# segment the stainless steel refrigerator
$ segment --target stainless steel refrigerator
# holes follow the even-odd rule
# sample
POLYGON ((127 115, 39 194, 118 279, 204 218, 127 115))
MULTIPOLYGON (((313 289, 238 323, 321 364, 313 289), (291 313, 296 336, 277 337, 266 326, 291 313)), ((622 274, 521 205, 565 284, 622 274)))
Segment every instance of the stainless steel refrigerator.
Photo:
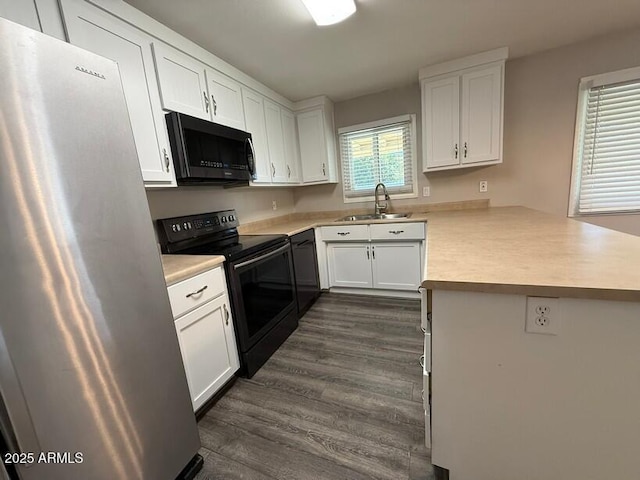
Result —
POLYGON ((11 474, 27 480, 113 479, 173 479, 196 458, 200 443, 181 357, 117 65, 111 61, 0 18, 0 422, 4 447, 0 476, 11 474))

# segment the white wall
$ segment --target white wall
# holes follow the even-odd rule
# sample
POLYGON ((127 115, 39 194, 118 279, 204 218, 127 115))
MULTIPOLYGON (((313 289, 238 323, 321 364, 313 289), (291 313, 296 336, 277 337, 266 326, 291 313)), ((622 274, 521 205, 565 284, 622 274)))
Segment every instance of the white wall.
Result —
POLYGON ((243 224, 277 215, 285 215, 293 212, 293 192, 291 188, 248 187, 229 188, 201 186, 197 187, 180 187, 171 189, 153 190, 147 190, 147 196, 153 220, 163 218, 201 213, 236 208, 239 220, 243 224), (275 199, 277 203, 277 211, 272 211, 272 203, 275 199))
MULTIPOLYGON (((491 198, 491 205, 521 205, 565 216, 568 206, 578 83, 581 77, 640 65, 640 30, 636 29, 551 50, 507 62, 505 92, 504 161, 502 165, 419 175, 419 192, 426 185, 431 185, 431 197, 395 201, 396 204, 430 203, 485 198, 491 198), (478 193, 479 180, 489 180, 489 194, 478 193)), ((337 128, 408 113, 416 113, 418 120, 418 132, 420 132, 420 91, 417 80, 415 84, 342 102, 335 104, 335 122, 337 128)), ((296 211, 344 209, 341 186, 324 185, 299 189, 294 193, 296 211)), ((640 215, 584 217, 585 221, 640 235, 640 215)), ((421 139, 419 134, 418 143, 419 166, 421 171, 421 139)), ((350 204, 345 207, 371 204, 350 204)))

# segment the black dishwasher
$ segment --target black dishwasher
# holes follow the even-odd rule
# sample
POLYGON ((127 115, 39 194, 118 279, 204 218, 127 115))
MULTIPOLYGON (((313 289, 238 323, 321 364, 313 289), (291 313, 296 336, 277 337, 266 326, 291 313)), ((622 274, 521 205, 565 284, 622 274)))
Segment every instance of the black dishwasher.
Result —
POLYGON ((320 290, 314 229, 309 229, 291 237, 291 242, 293 254, 293 259, 297 297, 298 313, 300 317, 311 307, 320 294, 320 290))

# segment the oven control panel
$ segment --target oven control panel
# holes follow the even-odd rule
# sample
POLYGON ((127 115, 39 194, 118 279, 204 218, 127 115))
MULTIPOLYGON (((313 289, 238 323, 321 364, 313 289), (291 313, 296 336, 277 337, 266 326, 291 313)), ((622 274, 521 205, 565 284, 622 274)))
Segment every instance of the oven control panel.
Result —
POLYGON ((239 224, 235 210, 226 210, 224 211, 214 212, 188 216, 163 219, 157 221, 159 237, 163 247, 168 243, 173 243, 185 240, 206 236, 230 229, 236 228, 239 224))

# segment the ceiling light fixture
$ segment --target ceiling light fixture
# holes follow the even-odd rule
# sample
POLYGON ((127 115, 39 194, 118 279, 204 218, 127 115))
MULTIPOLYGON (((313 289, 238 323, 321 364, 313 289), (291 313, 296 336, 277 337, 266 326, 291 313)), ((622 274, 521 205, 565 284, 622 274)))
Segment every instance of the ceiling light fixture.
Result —
POLYGON ((356 10, 356 6, 354 0, 302 0, 302 1, 318 26, 331 25, 342 21, 352 15, 356 10))

